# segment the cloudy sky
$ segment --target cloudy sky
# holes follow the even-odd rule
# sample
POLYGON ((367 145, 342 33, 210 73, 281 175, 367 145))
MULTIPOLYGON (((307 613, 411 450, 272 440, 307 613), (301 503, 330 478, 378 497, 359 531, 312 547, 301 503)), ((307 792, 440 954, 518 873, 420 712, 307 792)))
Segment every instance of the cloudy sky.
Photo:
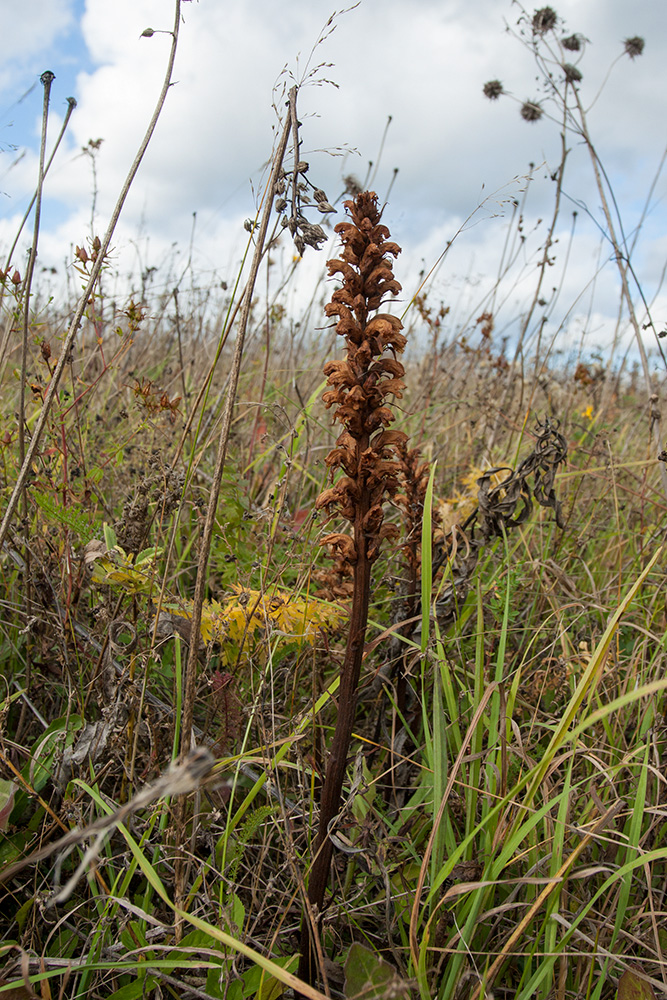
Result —
MULTIPOLYGON (((529 125, 519 115, 520 102, 545 98, 533 56, 517 37, 521 9, 507 0, 363 0, 353 9, 341 9, 321 34, 334 9, 330 0, 196 0, 185 3, 173 88, 114 239, 117 268, 124 272, 154 267, 154 287, 169 283, 188 255, 195 214, 192 264, 202 281, 232 281, 246 240, 243 221, 254 214, 264 166, 271 153, 282 81, 311 74, 298 97, 304 157, 310 162, 309 178, 334 201, 341 195, 345 174, 363 180, 373 160, 372 184, 383 200, 392 183, 384 219, 404 251, 396 269, 408 299, 454 237, 454 243, 431 280, 432 302, 446 302, 459 323, 483 305, 505 259, 517 249, 516 258, 492 304, 510 322, 534 288, 536 264, 553 208, 553 174, 561 156, 557 108, 545 101, 545 118, 529 125), (509 94, 492 103, 482 96, 483 83, 498 78, 509 94), (524 242, 519 246, 512 198, 522 204, 524 242), (536 164, 527 194, 525 175, 536 164)), ((55 138, 71 95, 79 103, 47 180, 40 247, 40 264, 57 267, 56 283, 63 287, 72 247, 90 237, 95 172, 97 193, 93 229, 101 234, 159 94, 170 42, 173 6, 163 0, 21 0, 21 16, 4 17, 0 51, 0 257, 4 259, 35 185, 42 106, 41 72, 54 71, 49 139, 55 138), (93 160, 82 148, 101 139, 93 160)), ((581 93, 597 152, 611 182, 629 243, 633 240, 653 182, 657 178, 632 258, 659 330, 667 326, 667 297, 660 287, 667 254, 667 174, 658 173, 667 140, 666 17, 656 0, 558 0, 559 36, 576 33, 586 40, 581 53, 571 53, 582 73, 581 93), (623 53, 623 40, 634 35, 646 39, 644 55, 633 60, 623 53)), ((618 292, 587 150, 571 133, 563 202, 548 287, 561 290, 550 312, 550 324, 571 344, 584 329, 589 350, 609 342, 616 323, 618 292), (577 213, 574 241, 569 245, 574 209, 577 213)), ((302 296, 331 254, 333 245, 303 261, 302 296)), ((283 256, 291 261, 293 249, 284 244, 283 256)))

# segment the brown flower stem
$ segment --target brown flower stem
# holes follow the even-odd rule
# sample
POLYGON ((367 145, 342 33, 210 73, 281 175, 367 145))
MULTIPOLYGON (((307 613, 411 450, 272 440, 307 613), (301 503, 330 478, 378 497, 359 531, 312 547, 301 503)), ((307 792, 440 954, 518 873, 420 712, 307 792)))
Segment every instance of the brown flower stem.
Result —
MULTIPOLYGON (((321 796, 319 826, 314 845, 314 860, 311 870, 307 894, 310 912, 316 915, 321 912, 331 864, 333 846, 328 834, 329 824, 339 811, 349 749, 356 712, 357 694, 365 642, 370 594, 371 564, 367 556, 362 521, 370 506, 369 491, 364 490, 359 502, 359 508, 355 522, 355 540, 359 557, 355 565, 353 601, 345 656, 341 672, 336 725, 326 768, 326 774, 321 796)), ((312 936, 316 932, 307 916, 303 921, 301 931, 301 955, 298 973, 300 979, 312 984, 316 977, 316 952, 312 936)))
POLYGON ((395 451, 407 441, 404 432, 386 429, 394 418, 386 403, 389 396, 402 396, 404 368, 395 358, 405 346, 400 319, 383 313, 371 317, 389 294, 396 295, 401 289, 393 274, 391 261, 401 250, 396 244, 387 242, 389 231, 382 223, 375 192, 365 192, 345 204, 352 221, 337 225, 343 247, 340 259, 327 262, 330 275, 342 274, 342 284, 324 310, 328 316, 338 316, 337 331, 346 341, 346 360, 328 362, 324 368, 330 388, 323 396, 326 407, 335 406, 334 417, 345 428, 325 461, 333 473, 338 469, 346 473, 334 480, 334 485, 318 498, 317 507, 336 511, 352 525, 352 536, 338 531, 322 539, 353 571, 352 609, 339 689, 338 712, 321 795, 319 822, 301 932, 300 978, 311 985, 315 980, 320 949, 317 935, 332 858, 331 825, 339 810, 355 715, 368 618, 371 570, 383 539, 397 536, 397 527, 384 524, 383 502, 397 493, 400 471, 395 451))

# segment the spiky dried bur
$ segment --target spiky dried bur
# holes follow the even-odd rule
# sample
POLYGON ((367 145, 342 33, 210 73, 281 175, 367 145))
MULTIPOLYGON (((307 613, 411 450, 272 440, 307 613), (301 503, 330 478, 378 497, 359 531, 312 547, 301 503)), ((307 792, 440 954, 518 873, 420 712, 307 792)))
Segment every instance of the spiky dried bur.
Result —
POLYGON ((378 558, 381 540, 396 536, 398 528, 384 523, 383 501, 398 492, 400 471, 395 448, 404 445, 408 438, 403 432, 388 429, 394 418, 387 404, 388 397, 401 398, 403 389, 404 366, 395 357, 404 350, 406 342, 399 318, 384 313, 368 316, 381 306, 387 295, 397 295, 402 288, 393 276, 392 259, 400 253, 399 245, 388 241, 389 231, 382 223, 375 192, 362 192, 354 200, 344 203, 352 221, 340 223, 335 227, 343 246, 341 258, 327 263, 330 276, 342 275, 343 285, 333 293, 332 300, 325 308, 327 316, 338 316, 337 333, 345 339, 346 359, 328 362, 323 369, 331 388, 322 396, 327 408, 335 407, 334 419, 345 427, 325 461, 331 471, 341 470, 345 473, 333 486, 322 493, 316 503, 318 509, 336 510, 355 527, 355 540, 339 532, 329 535, 321 541, 340 551, 344 548, 347 561, 353 566, 361 556, 371 562, 378 558), (364 553, 359 552, 359 544, 364 544, 364 553))

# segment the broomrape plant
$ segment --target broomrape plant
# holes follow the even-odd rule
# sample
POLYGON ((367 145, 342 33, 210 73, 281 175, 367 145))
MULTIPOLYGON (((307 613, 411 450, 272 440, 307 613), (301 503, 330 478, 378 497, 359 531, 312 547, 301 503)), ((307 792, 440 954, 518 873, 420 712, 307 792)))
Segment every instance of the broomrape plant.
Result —
POLYGON ((352 535, 337 531, 324 536, 321 543, 342 554, 352 570, 354 585, 346 650, 341 673, 338 716, 321 795, 319 825, 313 848, 314 860, 309 879, 307 916, 302 926, 300 977, 312 984, 315 973, 315 937, 317 933, 317 914, 321 911, 332 855, 329 827, 338 811, 355 713, 368 617, 372 564, 377 560, 383 539, 397 537, 397 526, 384 523, 383 502, 398 493, 400 470, 396 450, 408 440, 404 432, 388 429, 394 418, 387 400, 402 396, 404 367, 395 357, 406 347, 400 319, 378 311, 389 295, 396 296, 401 289, 393 274, 392 260, 401 251, 397 244, 388 241, 389 231, 382 223, 377 194, 365 191, 345 204, 351 220, 335 226, 343 247, 340 259, 328 262, 329 275, 342 275, 343 282, 325 309, 327 316, 337 316, 336 333, 345 340, 345 360, 328 361, 323 368, 330 387, 322 397, 343 429, 325 462, 333 474, 339 470, 343 473, 317 500, 316 508, 341 515, 352 527, 352 535))

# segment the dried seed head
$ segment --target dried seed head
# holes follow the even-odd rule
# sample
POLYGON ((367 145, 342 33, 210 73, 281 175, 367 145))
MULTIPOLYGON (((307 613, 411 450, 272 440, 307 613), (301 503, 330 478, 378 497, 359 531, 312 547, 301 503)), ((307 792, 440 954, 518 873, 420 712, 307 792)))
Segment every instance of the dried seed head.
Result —
POLYGON ((628 38, 624 40, 624 51, 632 60, 638 56, 642 55, 645 45, 645 41, 642 37, 634 36, 635 37, 628 38))
POLYGON ((355 197, 361 194, 363 190, 362 186, 358 180, 353 174, 344 176, 343 180, 345 187, 345 193, 355 197))
POLYGON ((326 242, 327 238, 326 234, 320 225, 305 222, 300 226, 303 237, 304 244, 311 246, 317 250, 320 244, 326 242))
POLYGON ((546 6, 535 11, 532 20, 532 27, 534 34, 543 35, 549 31, 554 29, 558 21, 558 16, 552 7, 546 6))
POLYGON ((491 80, 484 84, 483 91, 484 96, 491 100, 497 100, 503 92, 503 86, 500 80, 491 80))
POLYGON ((565 75, 566 82, 571 83, 581 82, 582 78, 582 73, 577 67, 566 62, 562 67, 565 75))
POLYGON ((562 39, 561 44, 568 51, 578 52, 582 49, 582 43, 581 36, 574 34, 562 39))
POLYGON ((526 101, 522 106, 520 112, 521 116, 525 121, 532 122, 536 122, 542 117, 544 112, 538 101, 526 101))

